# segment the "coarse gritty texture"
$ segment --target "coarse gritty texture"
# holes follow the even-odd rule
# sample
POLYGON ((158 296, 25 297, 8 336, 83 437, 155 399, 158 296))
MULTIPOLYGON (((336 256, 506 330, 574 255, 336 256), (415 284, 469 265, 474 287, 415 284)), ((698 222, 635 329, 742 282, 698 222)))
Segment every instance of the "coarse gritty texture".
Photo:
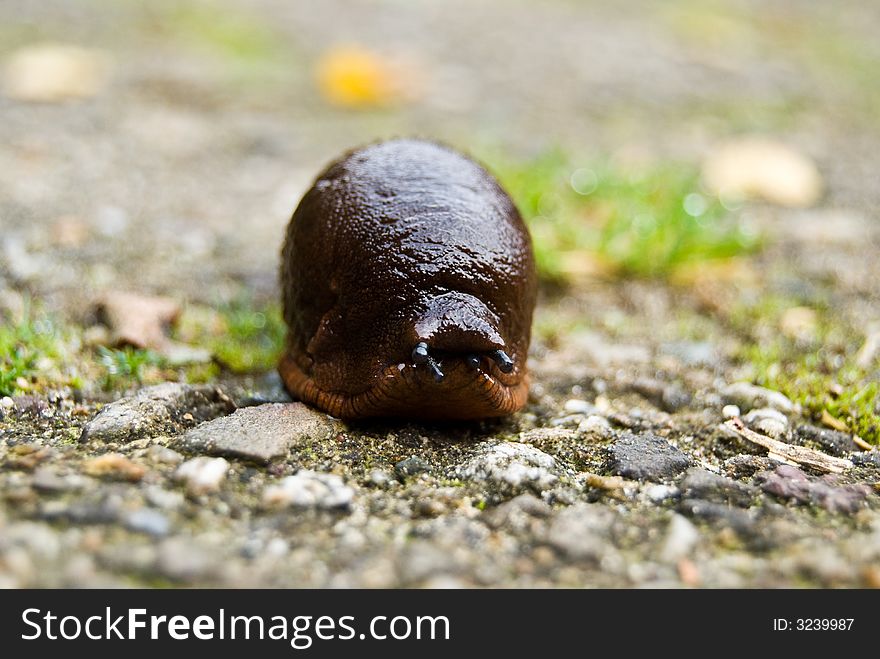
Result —
POLYGON ((521 408, 527 397, 526 361, 536 290, 535 266, 528 231, 512 202, 491 175, 474 162, 445 147, 420 140, 399 139, 380 143, 349 153, 322 173, 301 201, 289 225, 282 256, 281 281, 285 320, 289 326, 288 351, 281 363, 281 374, 294 396, 344 418, 379 416, 462 419, 501 416, 521 408), (422 341, 444 375, 439 383, 428 368, 413 363, 412 350, 422 341), (507 374, 488 355, 502 349, 514 363, 507 374), (480 360, 476 368, 465 361, 471 354, 480 360))
MULTIPOLYGON (((878 404, 840 376, 836 361, 866 354, 867 334, 880 330, 880 139, 877 49, 880 3, 861 0, 764 2, 443 0, 438 2, 218 0, 207 3, 42 0, 0 3, 0 57, 37 39, 99 48, 114 66, 105 89, 82 102, 31 104, 0 96, 0 314, 31 304, 33 322, 17 334, 0 320, 0 344, 17 346, 29 369, 0 383, 18 390, 0 398, 0 587, 602 587, 821 588, 880 587, 880 452, 860 450, 850 430, 830 430, 787 383, 806 377, 818 403, 854 400, 865 414, 878 404), (291 212, 327 161, 355 145, 404 134, 430 136, 479 156, 493 172, 559 144, 581 169, 603 155, 622 163, 683 160, 695 166, 721 142, 741 134, 771 135, 815 160, 827 191, 816 207, 804 210, 749 203, 737 212, 766 239, 763 249, 722 266, 701 262, 688 281, 597 276, 580 260, 585 279, 567 288, 542 285, 529 349, 530 395, 522 411, 492 422, 437 423, 400 420, 345 423, 326 436, 311 422, 294 425, 275 367, 285 326, 277 313, 279 250, 291 212), (167 407, 139 406, 145 424, 119 422, 117 431, 80 440, 83 428, 109 404, 156 382, 193 378, 192 367, 141 365, 141 378, 106 373, 86 316, 92 301, 108 288, 172 297, 184 307, 177 340, 222 351, 197 380, 219 386, 246 414, 198 428, 213 440, 183 447, 188 426, 206 420, 195 397, 172 397, 167 407), (323 105, 313 84, 312 65, 339 39, 422 62, 419 101, 376 110, 336 109, 323 105), (731 404, 742 417, 769 406, 787 417, 781 440, 851 460, 855 467, 831 476, 774 462, 765 450, 723 429, 731 404), (608 451, 626 436, 657 436, 691 459, 687 471, 642 481, 611 473, 608 451), (284 434, 266 438, 268 465, 254 459, 241 416, 284 434), (202 491, 176 473, 182 464, 219 450, 229 464, 202 461, 202 491), (781 319, 790 307, 813 309, 817 322, 786 338, 781 319), (207 342, 185 335, 195 314, 210 328, 207 342)), ((554 199, 540 196, 530 206, 553 222, 554 199)), ((580 214, 557 226, 590 227, 602 217, 580 214)), ((876 356, 864 373, 877 382, 876 356)))

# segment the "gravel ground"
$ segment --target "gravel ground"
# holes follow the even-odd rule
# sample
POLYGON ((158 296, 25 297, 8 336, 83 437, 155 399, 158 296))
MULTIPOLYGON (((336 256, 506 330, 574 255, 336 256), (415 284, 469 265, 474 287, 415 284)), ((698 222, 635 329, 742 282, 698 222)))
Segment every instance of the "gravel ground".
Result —
POLYGON ((557 143, 580 153, 637 154, 698 160, 733 133, 756 132, 781 138, 816 160, 827 188, 819 206, 805 210, 756 205, 747 212, 771 238, 765 250, 746 261, 744 278, 709 269, 691 285, 598 278, 565 290, 542 290, 530 363, 534 385, 527 409, 504 421, 468 425, 344 424, 286 399, 274 374, 222 378, 203 385, 169 383, 109 397, 97 387, 41 391, 0 399, 0 585, 15 587, 168 586, 346 587, 565 586, 634 587, 880 586, 880 456, 855 444, 850 434, 823 427, 783 395, 751 386, 752 372, 737 357, 738 335, 724 310, 760 295, 792 295, 818 301, 866 335, 880 320, 878 97, 871 68, 844 46, 877 35, 880 11, 869 3, 723 3, 713 12, 690 3, 621 3, 612 8, 589 2, 221 2, 195 6, 229 12, 270 35, 268 52, 204 36, 172 3, 0 2, 0 56, 43 39, 88 45, 108 55, 113 72, 100 90, 77 102, 28 103, 0 96, 0 308, 13 308, 28 296, 74 324, 87 325, 91 301, 111 288, 168 296, 187 304, 212 306, 244 294, 258 302, 277 299, 277 258, 284 226, 302 191, 325 162, 355 144, 397 134, 431 135, 467 149, 530 155, 557 143), (416 100, 386 109, 335 109, 325 104, 312 81, 315 61, 327 47, 356 41, 409 65, 416 100), (734 416, 761 435, 847 461, 839 471, 786 463, 724 425, 734 416))

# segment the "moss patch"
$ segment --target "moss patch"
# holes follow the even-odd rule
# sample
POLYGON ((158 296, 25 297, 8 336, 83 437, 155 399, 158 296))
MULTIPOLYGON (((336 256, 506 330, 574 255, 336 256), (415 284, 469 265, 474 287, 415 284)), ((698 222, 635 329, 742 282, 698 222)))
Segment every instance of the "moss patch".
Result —
MULTIPOLYGON (((247 373, 267 371, 275 367, 283 346, 286 329, 282 319, 280 306, 276 303, 256 305, 250 300, 242 298, 219 307, 216 314, 207 319, 197 319, 195 325, 184 329, 187 341, 196 343, 209 349, 221 365, 234 373, 247 373)), ((203 368, 194 370, 191 366, 192 375, 202 378, 211 375, 203 368)))
POLYGON ((700 188, 696 167, 679 163, 664 163, 628 168, 602 159, 580 167, 573 158, 559 150, 552 150, 529 162, 503 163, 495 168, 502 182, 511 193, 529 225, 533 236, 539 273, 544 280, 565 282, 598 270, 626 276, 666 277, 681 266, 707 260, 727 258, 749 252, 760 246, 760 239, 723 206, 719 199, 700 188))
POLYGON ((802 406, 805 413, 818 423, 830 417, 844 424, 850 431, 873 444, 880 444, 880 387, 876 371, 858 367, 855 362, 862 338, 856 328, 848 327, 832 309, 816 308, 817 320, 811 336, 792 338, 779 330, 783 313, 797 305, 785 299, 771 296, 758 300, 755 304, 737 309, 731 318, 739 331, 748 337, 741 347, 737 358, 753 369, 752 378, 756 384, 780 391, 802 406))
POLYGON ((63 368, 71 352, 77 349, 74 338, 54 317, 33 308, 28 304, 21 318, 8 321, 1 318, 0 331, 0 396, 14 395, 55 383, 67 383, 76 385, 78 379, 75 373, 63 368))
POLYGON ((101 380, 101 387, 106 391, 125 389, 135 384, 154 383, 164 379, 159 369, 165 364, 161 356, 151 351, 127 347, 120 349, 113 349, 101 346, 98 350, 99 363, 104 371, 101 380))

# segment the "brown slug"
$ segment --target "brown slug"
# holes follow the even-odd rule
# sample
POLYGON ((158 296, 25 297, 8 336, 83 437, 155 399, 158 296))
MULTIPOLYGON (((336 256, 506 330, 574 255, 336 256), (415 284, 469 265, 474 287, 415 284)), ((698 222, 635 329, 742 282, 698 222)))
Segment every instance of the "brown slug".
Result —
POLYGON ((528 389, 526 363, 536 291, 536 275, 530 236, 512 200, 493 177, 476 162, 442 145, 414 139, 395 139, 352 151, 329 166, 302 198, 288 226, 282 254, 281 277, 284 317, 288 328, 287 347, 278 367, 288 391, 301 400, 340 418, 401 417, 429 419, 473 419, 508 415, 525 405, 528 389))

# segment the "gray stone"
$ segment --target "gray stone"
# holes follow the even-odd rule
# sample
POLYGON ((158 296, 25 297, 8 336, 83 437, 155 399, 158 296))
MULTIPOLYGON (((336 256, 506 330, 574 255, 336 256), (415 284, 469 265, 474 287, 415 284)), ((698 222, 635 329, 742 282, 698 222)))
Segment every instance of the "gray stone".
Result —
POLYGON ((880 468, 880 451, 875 449, 873 450, 859 453, 855 453, 850 457, 854 464, 861 466, 875 467, 880 468))
POLYGON ((550 420, 549 425, 552 427, 577 427, 584 418, 584 414, 570 414, 560 417, 556 417, 550 420))
POLYGON ((747 511, 724 504, 698 499, 684 498, 679 505, 679 511, 688 516, 708 521, 723 527, 728 527, 745 537, 754 536, 756 523, 754 518, 747 511))
POLYGON ((242 459, 264 464, 276 459, 286 457, 292 447, 299 446, 314 440, 324 440, 344 429, 342 423, 301 403, 270 403, 239 409, 230 415, 208 421, 192 429, 176 440, 175 445, 182 450, 193 453, 204 453, 242 459))
POLYGON ((802 445, 814 444, 816 448, 837 457, 847 457, 852 453, 860 452, 860 448, 853 440, 851 434, 806 424, 797 427, 794 437, 795 443, 802 445))
POLYGON ((55 469, 50 467, 40 467, 34 471, 32 482, 32 487, 37 490, 45 492, 64 492, 80 490, 88 483, 88 479, 78 474, 72 473, 68 474, 59 472, 55 469))
POLYGON ((381 488, 385 487, 391 483, 393 479, 391 475, 387 471, 376 468, 371 470, 366 480, 373 486, 381 488))
POLYGON ((725 471, 734 478, 747 478, 753 476, 759 472, 770 468, 774 463, 771 459, 764 455, 740 454, 727 459, 724 463, 725 471))
POLYGON ((40 514, 43 519, 52 520, 61 520, 77 524, 110 524, 118 522, 123 511, 124 503, 121 497, 112 492, 98 492, 90 492, 80 498, 68 501, 50 501, 42 504, 40 514))
POLYGON ((157 486, 150 486, 145 489, 144 494, 146 500, 152 505, 158 508, 171 511, 179 509, 185 504, 185 498, 183 494, 177 491, 167 490, 157 486))
POLYGON ((168 535, 171 529, 171 524, 169 519, 161 512, 148 508, 144 508, 130 512, 122 520, 126 528, 130 530, 147 534, 156 537, 162 537, 168 535))
POLYGON ((503 528, 509 530, 522 530, 527 528, 534 520, 549 517, 552 512, 551 506, 545 502, 531 494, 522 494, 491 508, 487 509, 483 515, 483 519, 491 528, 503 528))
POLYGON ((404 585, 416 584, 430 577, 440 575, 455 574, 458 570, 454 558, 448 550, 426 540, 417 539, 408 543, 397 562, 397 569, 400 580, 404 585))
POLYGON ((610 457, 607 468, 614 474, 638 480, 660 480, 673 477, 687 468, 691 464, 688 456, 662 438, 649 433, 637 435, 628 432, 621 434, 620 438, 609 448, 610 457))
POLYGON ((558 481, 557 465, 553 457, 532 446, 518 442, 509 442, 494 440, 485 442, 478 447, 474 455, 465 463, 453 468, 451 477, 488 484, 505 494, 529 490, 540 492, 554 485, 558 481))
POLYGON ((675 412, 691 403, 691 396, 679 386, 650 378, 639 378, 630 385, 631 389, 665 411, 670 413, 675 412))
POLYGON ((605 439, 611 436, 613 432, 610 422, 603 416, 593 414, 587 417, 580 422, 577 428, 578 432, 593 435, 599 438, 605 439))
POLYGON ((723 387, 720 392, 727 403, 738 405, 743 410, 748 411, 756 408, 769 407, 784 413, 791 413, 795 411, 795 406, 790 399, 780 392, 772 390, 746 382, 736 382, 723 387))
POLYGON ((301 470, 296 474, 283 478, 279 483, 266 487, 263 496, 263 504, 270 507, 280 507, 289 506, 307 508, 332 509, 348 509, 354 497, 354 491, 351 487, 347 486, 341 477, 335 474, 321 473, 309 470, 301 470))
POLYGON ((142 437, 177 433, 206 420, 231 413, 235 409, 234 402, 219 388, 212 385, 190 385, 175 383, 166 383, 142 389, 132 396, 120 399, 106 406, 91 420, 84 427, 79 441, 125 442, 142 437))
POLYGON ((552 520, 546 533, 546 542, 569 559, 599 562, 605 553, 613 550, 613 546, 609 539, 610 530, 615 518, 610 510, 597 504, 578 503, 559 512, 552 520))
POLYGON ((423 473, 429 473, 432 468, 430 464, 417 456, 411 456, 400 461, 394 465, 395 474, 402 479, 423 473))
POLYGON ((40 561, 53 561, 62 555, 62 547, 57 533, 52 530, 47 524, 41 522, 21 521, 6 526, 0 536, 0 552, 12 546, 17 546, 26 549, 32 557, 40 561))
POLYGON ((147 457, 151 460, 158 463, 170 465, 176 465, 184 460, 184 456, 170 448, 158 444, 149 447, 147 450, 147 457))
POLYGON ((218 558, 217 554, 187 538, 173 537, 165 540, 159 545, 155 568, 158 572, 169 579, 191 583, 203 578, 214 572, 217 567, 218 558))
POLYGON ((693 468, 688 470, 680 486, 684 498, 700 499, 729 504, 741 507, 749 507, 759 492, 757 488, 711 472, 701 468, 693 468))

